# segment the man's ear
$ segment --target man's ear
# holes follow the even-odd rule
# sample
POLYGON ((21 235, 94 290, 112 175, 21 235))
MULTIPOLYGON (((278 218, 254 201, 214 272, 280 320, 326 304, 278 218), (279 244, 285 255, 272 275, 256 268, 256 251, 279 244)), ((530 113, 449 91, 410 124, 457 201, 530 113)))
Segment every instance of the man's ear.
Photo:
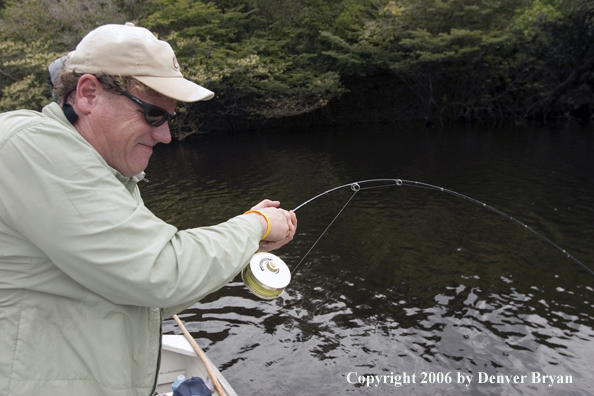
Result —
POLYGON ((79 78, 76 90, 76 100, 75 105, 81 114, 89 114, 93 108, 98 104, 99 97, 103 90, 100 82, 93 74, 85 74, 79 78))

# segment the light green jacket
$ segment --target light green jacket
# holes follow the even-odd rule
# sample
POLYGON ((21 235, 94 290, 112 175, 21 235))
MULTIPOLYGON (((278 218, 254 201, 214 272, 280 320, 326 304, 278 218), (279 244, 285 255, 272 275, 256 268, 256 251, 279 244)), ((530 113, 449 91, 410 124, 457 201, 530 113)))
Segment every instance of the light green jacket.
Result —
POLYGON ((160 349, 161 319, 178 312, 229 282, 246 264, 257 249, 262 230, 257 218, 241 215, 216 226, 180 231, 157 218, 144 206, 138 190, 136 177, 126 178, 110 167, 66 119, 57 104, 50 104, 40 112, 20 111, 0 115, 0 395, 87 396, 150 396, 155 383, 160 349))

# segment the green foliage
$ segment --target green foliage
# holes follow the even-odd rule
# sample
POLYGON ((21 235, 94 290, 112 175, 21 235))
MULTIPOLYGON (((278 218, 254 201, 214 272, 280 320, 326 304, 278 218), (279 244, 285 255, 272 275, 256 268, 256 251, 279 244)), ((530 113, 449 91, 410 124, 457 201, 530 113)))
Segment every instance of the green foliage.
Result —
POLYGON ((582 106, 589 107, 591 113, 594 93, 594 5, 591 1, 577 0, 569 0, 562 2, 554 0, 547 1, 542 0, 533 2, 531 7, 518 14, 517 22, 513 26, 516 32, 520 31, 523 51, 510 58, 510 67, 508 75, 516 92, 522 91, 524 102, 523 110, 524 115, 545 118, 551 114, 566 116, 570 115, 582 106))
POLYGON ((2 20, 0 27, 0 88, 2 92, 0 99, 0 111, 21 108, 39 109, 51 100, 50 92, 47 83, 47 68, 51 62, 71 50, 84 35, 95 26, 109 22, 126 22, 126 15, 121 12, 122 7, 135 8, 135 0, 121 0, 119 7, 116 2, 97 0, 63 0, 59 2, 48 0, 29 0, 23 1, 7 0, 1 12, 2 20))
POLYGON ((542 23, 548 21, 555 21, 563 18, 563 15, 557 7, 539 0, 535 0, 530 7, 518 9, 509 29, 523 35, 527 39, 532 39, 538 34, 538 26, 542 23))
POLYGON ((7 111, 17 109, 34 109, 39 107, 39 104, 47 102, 47 89, 45 84, 41 84, 34 74, 26 76, 17 82, 5 87, 2 91, 2 99, 0 99, 0 111, 7 111))
POLYGON ((148 28, 173 46, 185 76, 215 91, 217 97, 206 104, 182 106, 179 110, 189 126, 201 117, 198 108, 217 114, 263 120, 300 114, 318 109, 347 92, 343 81, 372 79, 389 74, 416 95, 421 110, 417 117, 429 120, 437 118, 469 120, 502 116, 527 117, 568 116, 579 106, 594 109, 594 3, 590 0, 165 0, 24 0, 7 0, 2 2, 0 30, 0 108, 4 110, 24 107, 39 108, 51 100, 45 84, 49 63, 73 48, 88 31, 101 24, 131 21, 148 28))
POLYGON ((73 49, 76 44, 88 31, 97 26, 107 23, 123 23, 127 21, 128 15, 121 11, 125 8, 132 10, 137 10, 136 4, 140 0, 122 0, 118 2, 107 0, 27 0, 23 1, 13 0, 7 0, 2 11, 3 22, 0 31, 4 38, 25 42, 41 40, 48 43, 48 48, 55 51, 67 51, 73 49))
MULTIPOLYGON (((161 33, 168 32, 167 36, 162 37, 172 45, 186 77, 217 92, 215 100, 221 102, 226 114, 259 116, 265 118, 291 116, 319 108, 343 92, 338 73, 304 69, 303 54, 293 54, 286 50, 288 39, 266 36, 264 17, 253 10, 244 14, 233 7, 224 12, 210 3, 185 0, 168 1, 157 0, 151 5, 154 10, 142 23, 153 30, 161 33), (263 29, 256 29, 259 24, 263 29)), ((275 10, 267 9, 267 14, 275 10)))
POLYGON ((150 5, 148 9, 151 14, 142 20, 142 25, 159 34, 170 34, 174 32, 178 35, 185 38, 193 38, 197 40, 214 40, 218 42, 223 42, 226 40, 232 40, 235 33, 231 23, 226 27, 221 25, 226 19, 241 16, 231 11, 229 16, 225 16, 217 7, 210 3, 206 4, 200 1, 186 0, 176 0, 172 1, 164 0, 154 0, 150 5))
POLYGON ((47 86, 47 65, 60 55, 56 53, 48 51, 48 43, 40 41, 25 43, 18 41, 1 41, 0 46, 0 88, 2 92, 0 99, 0 111, 21 108, 39 109, 50 101, 47 86))
MULTIPOLYGON (((586 9, 592 10, 592 2, 577 0, 505 0, 495 1, 455 0, 391 0, 378 10, 376 17, 368 20, 360 31, 359 42, 354 44, 347 43, 339 37, 327 33, 323 36, 332 44, 332 50, 324 53, 332 57, 343 69, 363 71, 368 74, 378 70, 389 70, 419 97, 425 120, 431 120, 438 116, 453 119, 493 118, 495 114, 533 117, 550 110, 553 104, 581 81, 580 100, 572 99, 573 103, 584 102, 585 86, 592 86, 590 56, 592 45, 592 27, 586 9), (577 64, 582 79, 571 78, 577 64)), ((588 104, 594 108, 592 100, 588 104)))

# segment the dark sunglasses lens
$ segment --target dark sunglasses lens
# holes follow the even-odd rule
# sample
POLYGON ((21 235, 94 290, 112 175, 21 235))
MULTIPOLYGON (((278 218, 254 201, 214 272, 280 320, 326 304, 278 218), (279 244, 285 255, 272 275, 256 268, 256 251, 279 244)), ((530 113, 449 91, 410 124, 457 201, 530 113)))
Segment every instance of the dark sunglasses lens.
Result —
POLYGON ((163 124, 163 123, 167 121, 168 116, 167 112, 161 109, 156 108, 152 108, 145 112, 145 118, 148 123, 153 126, 159 126, 163 124))

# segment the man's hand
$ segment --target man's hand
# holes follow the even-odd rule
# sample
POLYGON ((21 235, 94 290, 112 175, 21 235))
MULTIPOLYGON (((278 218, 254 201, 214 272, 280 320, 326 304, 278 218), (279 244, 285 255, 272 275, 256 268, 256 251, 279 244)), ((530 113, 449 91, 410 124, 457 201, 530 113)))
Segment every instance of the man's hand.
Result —
MULTIPOLYGON (((280 209, 280 202, 266 199, 250 209, 259 211, 266 215, 270 222, 270 231, 264 240, 260 242, 260 247, 257 252, 268 252, 277 249, 291 241, 296 233, 297 221, 295 213, 291 211, 280 209)), ((262 236, 267 232, 268 225, 263 215, 253 212, 248 215, 257 216, 263 228, 262 236)))

